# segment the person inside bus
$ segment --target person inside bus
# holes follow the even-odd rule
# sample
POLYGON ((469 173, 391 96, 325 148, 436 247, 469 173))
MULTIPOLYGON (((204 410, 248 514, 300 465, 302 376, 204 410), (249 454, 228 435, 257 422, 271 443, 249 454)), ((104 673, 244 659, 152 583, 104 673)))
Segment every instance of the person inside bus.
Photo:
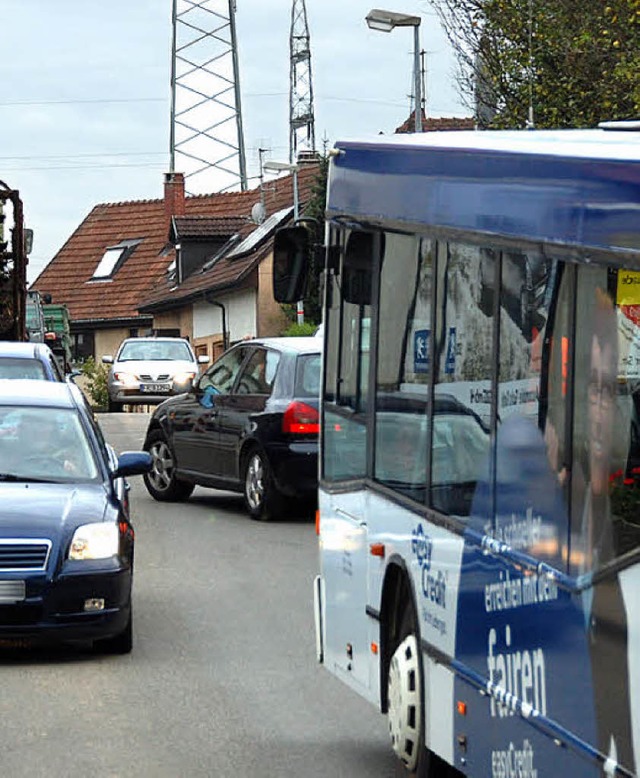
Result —
MULTIPOLYGON (((613 559, 616 553, 613 521, 610 497, 610 475, 615 470, 614 449, 616 438, 626 433, 617 404, 618 366, 618 325, 615 307, 609 295, 598 288, 592 317, 593 331, 588 341, 588 358, 585 376, 577 375, 577 381, 587 379, 586 411, 588 452, 587 457, 588 474, 582 490, 579 483, 574 483, 573 495, 583 494, 584 498, 578 517, 584 552, 583 572, 594 572, 613 559)), ((619 576, 615 571, 585 590, 583 604, 587 625, 600 753, 633 770, 634 760, 630 710, 628 659, 627 618, 619 576)))

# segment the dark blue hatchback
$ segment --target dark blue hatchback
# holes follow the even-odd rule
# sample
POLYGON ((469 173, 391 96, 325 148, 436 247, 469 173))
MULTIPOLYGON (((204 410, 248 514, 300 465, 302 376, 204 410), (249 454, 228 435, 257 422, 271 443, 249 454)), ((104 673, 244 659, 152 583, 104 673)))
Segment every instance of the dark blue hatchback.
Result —
POLYGON ((0 381, 0 639, 75 641, 90 641, 101 651, 127 654, 132 648, 132 612, 131 599, 134 543, 134 531, 130 521, 126 476, 145 473, 152 463, 146 452, 127 452, 118 456, 106 442, 80 390, 72 384, 37 380, 0 381))

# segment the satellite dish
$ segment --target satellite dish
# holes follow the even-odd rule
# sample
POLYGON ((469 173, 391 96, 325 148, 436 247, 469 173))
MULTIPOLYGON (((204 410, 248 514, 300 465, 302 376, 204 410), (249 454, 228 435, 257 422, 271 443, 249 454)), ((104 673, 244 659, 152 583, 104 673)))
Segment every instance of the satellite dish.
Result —
POLYGON ((260 225, 265 221, 266 215, 266 210, 264 205, 261 201, 257 201, 253 206, 251 210, 251 217, 254 223, 260 225))

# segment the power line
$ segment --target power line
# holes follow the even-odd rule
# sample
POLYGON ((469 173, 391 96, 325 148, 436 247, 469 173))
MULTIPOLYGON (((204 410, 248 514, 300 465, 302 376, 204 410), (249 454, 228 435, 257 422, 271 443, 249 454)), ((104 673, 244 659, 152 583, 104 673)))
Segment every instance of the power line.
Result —
POLYGON ((148 163, 131 163, 95 165, 57 165, 33 167, 16 166, 14 167, 4 167, 3 169, 7 171, 40 171, 63 170, 95 170, 125 168, 149 168, 163 169, 166 167, 164 164, 156 162, 148 163))
POLYGON ((54 105, 88 104, 131 103, 154 102, 166 102, 166 98, 159 98, 148 97, 144 98, 100 98, 80 99, 23 101, 0 101, 0 107, 25 106, 54 105))
POLYGON ((73 154, 55 155, 39 155, 5 156, 0 156, 0 161, 15 160, 54 160, 75 159, 80 157, 87 158, 115 157, 124 156, 130 157, 137 156, 157 156, 167 154, 163 151, 147 151, 143 152, 77 152, 73 154))

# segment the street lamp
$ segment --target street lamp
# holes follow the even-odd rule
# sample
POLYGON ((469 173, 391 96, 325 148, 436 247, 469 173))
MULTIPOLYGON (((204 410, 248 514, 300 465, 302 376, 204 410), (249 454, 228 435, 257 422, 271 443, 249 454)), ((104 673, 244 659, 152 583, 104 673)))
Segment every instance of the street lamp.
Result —
POLYGON ((396 27, 405 27, 410 26, 414 28, 414 69, 415 113, 415 132, 422 132, 422 106, 419 29, 421 22, 420 17, 379 9, 372 9, 365 18, 370 29, 386 32, 390 32, 396 27))
POLYGON ((266 161, 263 165, 263 170, 271 172, 291 172, 293 175, 293 195, 294 217, 294 221, 298 219, 299 214, 298 179, 297 173, 300 167, 296 164, 287 163, 275 161, 266 161))
MULTIPOLYGON (((293 187, 293 209, 294 223, 298 220, 299 214, 298 174, 299 166, 296 164, 280 162, 271 160, 267 161, 263 164, 263 170, 271 172, 288 172, 292 173, 293 187)), ((296 308, 296 316, 298 324, 304 324, 304 305, 303 300, 298 300, 296 308)))

